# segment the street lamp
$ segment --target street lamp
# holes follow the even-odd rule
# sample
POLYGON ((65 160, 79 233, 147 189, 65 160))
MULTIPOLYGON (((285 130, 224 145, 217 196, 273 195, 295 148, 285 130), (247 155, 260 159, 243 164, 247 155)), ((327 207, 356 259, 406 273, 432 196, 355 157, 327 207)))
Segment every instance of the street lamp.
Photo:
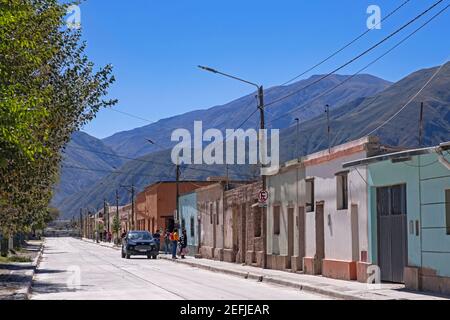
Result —
MULTIPOLYGON (((264 105, 264 91, 263 86, 247 80, 225 73, 209 67, 199 65, 198 67, 202 70, 217 74, 251 85, 257 88, 258 96, 258 108, 260 112, 260 127, 259 142, 260 154, 259 161, 261 165, 262 169, 266 163, 265 158, 266 151, 260 149, 264 147, 263 138, 265 126, 264 105)), ((266 248, 266 232, 267 234, 266 225, 266 216, 265 207, 263 207, 262 222, 263 228, 262 232, 263 238, 263 249, 264 253, 263 264, 263 268, 266 268, 267 263, 266 248)), ((264 171, 261 175, 262 181, 262 188, 264 192, 266 189, 266 181, 264 171)))

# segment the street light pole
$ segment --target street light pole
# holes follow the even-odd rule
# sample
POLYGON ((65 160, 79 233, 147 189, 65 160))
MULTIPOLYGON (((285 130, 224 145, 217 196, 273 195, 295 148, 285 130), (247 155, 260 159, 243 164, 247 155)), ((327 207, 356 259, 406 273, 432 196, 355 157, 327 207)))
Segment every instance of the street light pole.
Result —
MULTIPOLYGON (((266 150, 262 150, 265 132, 264 95, 264 91, 263 86, 257 84, 235 76, 221 72, 212 68, 199 65, 198 67, 203 70, 217 74, 219 74, 232 79, 249 84, 257 88, 258 96, 258 108, 260 112, 260 133, 258 134, 259 140, 260 155, 259 160, 261 168, 264 168, 266 161, 265 157, 266 153, 266 150)), ((266 206, 262 208, 262 224, 263 228, 262 232, 263 240, 263 268, 267 268, 267 251, 266 247, 267 235, 267 227, 266 206)), ((261 176, 262 182, 262 187, 263 191, 266 191, 266 183, 265 172, 262 170, 261 176)))

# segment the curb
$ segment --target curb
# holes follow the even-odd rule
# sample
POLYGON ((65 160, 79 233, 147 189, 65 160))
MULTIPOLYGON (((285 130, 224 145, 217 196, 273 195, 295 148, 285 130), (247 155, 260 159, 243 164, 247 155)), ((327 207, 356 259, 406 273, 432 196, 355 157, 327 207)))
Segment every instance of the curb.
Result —
POLYGON ((325 289, 315 286, 309 284, 301 283, 302 282, 297 283, 276 278, 253 273, 237 271, 228 270, 224 268, 215 267, 211 266, 207 266, 184 260, 177 259, 173 260, 170 258, 164 256, 160 256, 161 259, 168 260, 177 263, 184 264, 201 269, 241 277, 248 279, 256 280, 260 282, 264 282, 297 289, 304 291, 321 294, 330 297, 339 299, 350 300, 368 300, 370 299, 365 299, 358 296, 343 293, 333 290, 329 289, 325 289))
MULTIPOLYGON (((329 289, 325 289, 312 285, 299 282, 297 283, 280 279, 275 277, 265 276, 260 274, 247 272, 230 270, 218 267, 199 264, 185 260, 177 259, 172 259, 166 256, 160 255, 159 258, 165 260, 205 270, 245 278, 259 281, 297 289, 301 291, 305 291, 319 294, 338 299, 351 300, 370 300, 358 296, 342 293, 338 291, 329 289)), ((120 248, 113 247, 93 242, 82 238, 82 241, 99 245, 105 247, 117 250, 120 250, 120 248)))
POLYGON ((30 300, 32 283, 37 268, 41 260, 44 250, 44 241, 41 245, 41 246, 37 255, 31 264, 32 269, 26 272, 25 274, 29 279, 24 286, 24 288, 18 290, 11 296, 10 300, 30 300))

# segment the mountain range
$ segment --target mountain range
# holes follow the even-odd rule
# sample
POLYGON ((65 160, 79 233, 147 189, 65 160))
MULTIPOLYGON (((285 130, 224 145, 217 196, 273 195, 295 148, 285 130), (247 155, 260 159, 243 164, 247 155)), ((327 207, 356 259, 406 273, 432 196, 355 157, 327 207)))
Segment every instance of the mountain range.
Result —
MULTIPOLYGON (((64 218, 70 218, 79 212, 80 208, 102 205, 104 199, 113 203, 116 189, 120 189, 120 204, 130 201, 128 192, 119 186, 134 184, 139 192, 148 184, 161 180, 174 180, 175 170, 170 159, 170 148, 174 143, 170 141, 171 132, 178 128, 185 128, 191 131, 195 120, 203 120, 204 129, 215 128, 222 130, 239 126, 256 108, 255 95, 248 95, 224 105, 204 110, 199 110, 159 121, 153 124, 132 130, 118 133, 101 141, 82 133, 76 133, 67 147, 60 182, 56 190, 53 204, 60 209, 64 218), (148 143, 147 138, 159 142, 156 146, 148 143), (157 150, 163 144, 168 150, 157 150), (86 170, 76 169, 70 167, 86 168, 86 170)), ((280 142, 280 158, 284 161, 328 147, 326 130, 327 124, 324 106, 330 104, 331 143, 335 145, 364 136, 388 120, 402 108, 414 94, 420 90, 436 70, 436 67, 417 71, 393 84, 382 79, 369 75, 352 76, 334 75, 306 89, 300 90, 323 76, 317 75, 290 85, 270 88, 265 91, 265 100, 269 105, 266 110, 266 120, 269 127, 281 129, 280 142), (301 120, 299 133, 294 122, 298 116, 301 120), (284 96, 290 96, 278 102, 270 103, 284 96)), ((420 102, 424 102, 424 146, 433 145, 450 140, 450 63, 447 63, 436 77, 419 95, 393 119, 374 133, 386 144, 394 146, 414 147, 418 145, 418 125, 420 102)), ((183 168, 183 179, 204 179, 209 176, 224 175, 225 166, 196 165, 183 168)), ((234 178, 252 179, 257 177, 257 167, 239 165, 228 167, 230 176, 234 178)), ((256 112, 241 128, 252 128, 257 126, 259 119, 256 112)))

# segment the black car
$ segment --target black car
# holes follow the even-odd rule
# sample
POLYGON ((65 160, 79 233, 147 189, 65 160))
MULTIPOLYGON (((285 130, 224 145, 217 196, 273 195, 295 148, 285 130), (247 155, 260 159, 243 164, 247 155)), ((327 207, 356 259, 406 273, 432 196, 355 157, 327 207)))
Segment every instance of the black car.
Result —
POLYGON ((149 260, 151 258, 156 259, 159 252, 158 253, 157 245, 155 241, 150 232, 146 231, 129 231, 126 235, 123 240, 121 254, 122 258, 126 258, 128 259, 133 255, 146 255, 149 260))

